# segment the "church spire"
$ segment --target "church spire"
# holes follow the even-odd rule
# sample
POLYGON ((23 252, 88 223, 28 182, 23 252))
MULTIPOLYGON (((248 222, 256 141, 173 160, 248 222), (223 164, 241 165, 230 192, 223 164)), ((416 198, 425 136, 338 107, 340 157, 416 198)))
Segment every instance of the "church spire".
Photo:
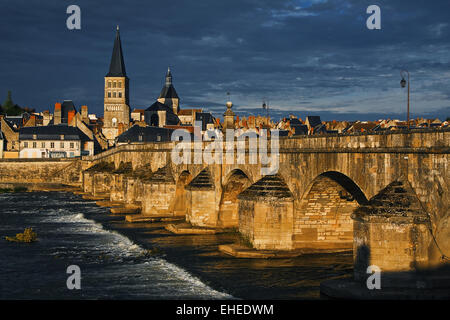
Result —
POLYGON ((116 35, 113 50, 110 66, 109 71, 106 77, 126 77, 125 65, 124 62, 119 31, 119 26, 117 25, 116 31, 116 35))
POLYGON ((172 77, 170 69, 170 67, 168 67, 168 70, 166 74, 166 79, 165 83, 166 87, 168 87, 172 85, 172 77))

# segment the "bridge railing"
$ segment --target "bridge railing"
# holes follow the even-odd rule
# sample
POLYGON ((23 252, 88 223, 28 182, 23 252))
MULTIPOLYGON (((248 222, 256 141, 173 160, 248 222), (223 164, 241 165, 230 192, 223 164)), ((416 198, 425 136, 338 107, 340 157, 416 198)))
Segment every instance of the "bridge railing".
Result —
MULTIPOLYGON (((390 132, 375 132, 344 134, 325 134, 304 136, 284 137, 279 137, 279 149, 280 153, 304 152, 337 152, 341 151, 346 152, 350 151, 361 152, 365 150, 369 151, 377 149, 381 152, 387 152, 390 150, 394 152, 428 152, 449 153, 450 147, 450 128, 426 130, 414 130, 412 131, 402 130, 390 132)), ((185 142, 135 142, 114 147, 96 155, 92 156, 83 156, 82 160, 93 161, 100 160, 121 152, 171 152, 176 144, 185 142)), ((210 141, 202 141, 202 151, 207 146, 214 142, 210 141)), ((194 152, 194 142, 191 142, 191 151, 194 152)), ((247 139, 246 148, 248 154, 248 141, 247 139)), ((268 149, 270 153, 270 138, 268 149)), ((225 142, 223 152, 226 152, 225 142)))

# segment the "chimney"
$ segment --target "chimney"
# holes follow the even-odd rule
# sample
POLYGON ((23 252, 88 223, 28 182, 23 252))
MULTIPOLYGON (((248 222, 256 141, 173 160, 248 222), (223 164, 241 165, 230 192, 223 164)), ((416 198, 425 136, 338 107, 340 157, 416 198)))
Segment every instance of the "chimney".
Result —
MULTIPOLYGON (((72 120, 74 119, 75 115, 75 111, 73 110, 69 111, 68 112, 68 125, 71 125, 72 120)), ((77 125, 73 125, 72 123, 72 126, 76 126, 77 125)))
POLYGON ((81 106, 81 115, 82 121, 88 124, 89 124, 88 111, 88 107, 86 105, 82 105, 84 106, 81 106))
POLYGON ((55 103, 54 118, 54 125, 56 125, 61 124, 62 110, 61 112, 61 103, 55 103))

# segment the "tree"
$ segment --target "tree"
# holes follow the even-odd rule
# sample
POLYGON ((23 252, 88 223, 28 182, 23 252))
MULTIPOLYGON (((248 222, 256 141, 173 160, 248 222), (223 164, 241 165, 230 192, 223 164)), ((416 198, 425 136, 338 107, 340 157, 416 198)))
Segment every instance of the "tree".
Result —
POLYGON ((2 106, 3 110, 3 113, 9 116, 17 116, 23 113, 23 109, 19 106, 18 105, 13 103, 12 99, 12 95, 10 89, 8 92, 7 98, 3 104, 2 106))
POLYGON ((447 116, 446 121, 450 122, 450 117, 448 117, 447 116))
POLYGON ((7 98, 3 104, 4 105, 2 105, 4 109, 9 109, 14 107, 14 104, 12 100, 12 94, 10 90, 8 92, 7 98))

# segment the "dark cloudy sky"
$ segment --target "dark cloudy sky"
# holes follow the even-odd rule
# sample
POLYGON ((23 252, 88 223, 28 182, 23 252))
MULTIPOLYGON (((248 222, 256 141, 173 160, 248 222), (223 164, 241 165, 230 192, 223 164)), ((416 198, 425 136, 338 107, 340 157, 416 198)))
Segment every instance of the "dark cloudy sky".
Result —
POLYGON ((14 103, 40 110, 52 109, 55 102, 70 98, 78 106, 87 104, 92 112, 103 114, 103 78, 108 70, 116 27, 119 23, 127 73, 130 79, 130 102, 132 108, 146 108, 155 101, 162 87, 167 66, 171 68, 182 107, 203 107, 218 114, 225 110, 226 92, 230 92, 236 111, 256 114, 261 113, 262 98, 268 99, 274 116, 293 114, 299 116, 320 115, 325 119, 374 119, 384 117, 405 118, 406 90, 400 88, 400 69, 407 68, 411 74, 411 107, 413 116, 423 115, 444 118, 450 115, 450 0, 384 0, 380 1, 352 0, 236 0, 104 1, 54 0, 48 1, 2 0, 0 4, 0 101, 5 99, 7 90, 12 90, 14 103), (366 25, 366 8, 373 3, 381 7, 382 30, 367 30, 366 25), (75 3, 81 7, 81 30, 67 30, 66 25, 66 7, 75 3))

